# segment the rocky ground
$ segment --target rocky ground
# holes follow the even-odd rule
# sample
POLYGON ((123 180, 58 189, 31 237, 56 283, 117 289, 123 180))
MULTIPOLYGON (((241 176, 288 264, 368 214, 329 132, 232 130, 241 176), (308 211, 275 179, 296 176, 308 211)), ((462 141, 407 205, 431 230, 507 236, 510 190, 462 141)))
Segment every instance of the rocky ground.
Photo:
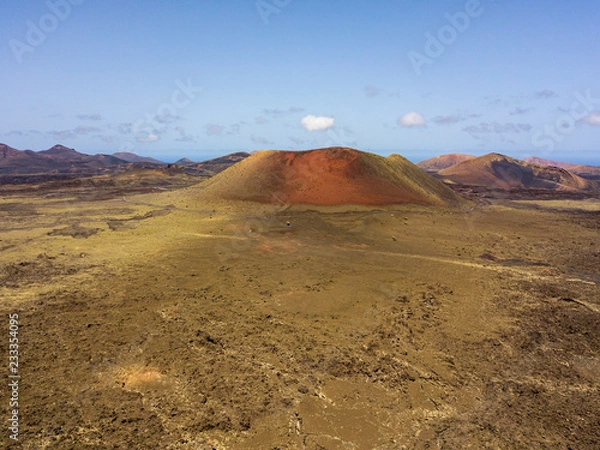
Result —
MULTIPOLYGON (((20 329, 20 441, 11 442, 5 420, 0 438, 7 448, 54 449, 592 449, 600 448, 600 207, 596 200, 585 201, 585 211, 577 209, 578 200, 568 200, 516 202, 491 196, 464 211, 421 207, 288 209, 265 206, 196 204, 185 190, 135 196, 123 188, 102 196, 88 185, 89 195, 44 195, 38 192, 6 194, 0 202, 0 303, 6 339, 0 339, 0 352, 6 362, 2 377, 7 385, 9 314, 18 313, 20 329)), ((8 418, 8 391, 1 390, 0 411, 8 418)))

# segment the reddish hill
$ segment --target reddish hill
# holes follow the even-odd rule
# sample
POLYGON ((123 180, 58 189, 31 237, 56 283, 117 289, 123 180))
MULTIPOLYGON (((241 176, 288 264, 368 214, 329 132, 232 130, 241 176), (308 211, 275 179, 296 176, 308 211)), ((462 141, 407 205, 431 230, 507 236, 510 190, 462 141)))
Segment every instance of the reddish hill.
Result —
POLYGON ((478 185, 504 189, 515 188, 531 188, 570 191, 585 191, 594 189, 594 184, 562 168, 541 166, 514 159, 500 154, 493 153, 460 163, 438 172, 442 177, 455 183, 466 185, 478 185))
POLYGON ((428 205, 458 206, 464 202, 455 192, 399 155, 392 155, 386 158, 352 149, 335 147, 308 151, 263 151, 255 153, 199 186, 204 197, 220 199, 243 200, 266 203, 278 203, 328 205, 350 204, 377 205, 410 203, 428 205))
POLYGON ((528 157, 523 161, 543 166, 564 168, 570 172, 580 176, 580 177, 588 179, 600 179, 600 167, 596 166, 585 165, 565 162, 561 162, 535 157, 528 157))
POLYGON ((416 165, 425 171, 435 173, 439 171, 447 168, 459 163, 475 158, 475 156, 463 154, 446 154, 438 156, 416 163, 416 165))

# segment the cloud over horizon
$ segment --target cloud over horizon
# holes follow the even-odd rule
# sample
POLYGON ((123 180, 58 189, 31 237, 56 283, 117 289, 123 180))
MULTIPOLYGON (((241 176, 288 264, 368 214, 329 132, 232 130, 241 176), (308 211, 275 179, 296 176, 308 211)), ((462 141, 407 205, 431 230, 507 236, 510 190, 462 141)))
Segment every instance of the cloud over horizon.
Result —
POLYGON ((154 133, 142 133, 136 137, 136 141, 140 143, 147 143, 156 142, 160 140, 160 136, 154 133))
POLYGON ((406 114, 398 119, 398 124, 403 127, 409 128, 422 127, 426 125, 426 122, 423 116, 419 113, 414 111, 406 114))
POLYGON ((306 131, 323 131, 333 127, 335 124, 335 117, 309 115, 304 117, 301 121, 302 125, 306 131))
POLYGON ((592 111, 591 113, 584 117, 581 121, 582 122, 589 125, 597 127, 600 127, 600 111, 592 111))

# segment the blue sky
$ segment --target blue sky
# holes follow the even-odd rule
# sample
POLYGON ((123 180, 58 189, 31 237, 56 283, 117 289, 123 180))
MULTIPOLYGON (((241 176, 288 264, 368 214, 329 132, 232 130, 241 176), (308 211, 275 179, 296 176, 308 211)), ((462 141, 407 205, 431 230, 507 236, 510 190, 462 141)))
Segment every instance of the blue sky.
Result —
POLYGON ((267 149, 304 149, 342 145, 382 154, 399 153, 415 161, 441 153, 460 152, 478 155, 495 151, 518 157, 533 155, 554 159, 600 164, 600 3, 593 1, 433 0, 326 1, 288 0, 198 0, 158 1, 32 0, 0 3, 0 99, 2 103, 0 141, 21 149, 42 150, 59 143, 89 154, 129 151, 170 161, 186 156, 197 161, 228 152, 267 149))

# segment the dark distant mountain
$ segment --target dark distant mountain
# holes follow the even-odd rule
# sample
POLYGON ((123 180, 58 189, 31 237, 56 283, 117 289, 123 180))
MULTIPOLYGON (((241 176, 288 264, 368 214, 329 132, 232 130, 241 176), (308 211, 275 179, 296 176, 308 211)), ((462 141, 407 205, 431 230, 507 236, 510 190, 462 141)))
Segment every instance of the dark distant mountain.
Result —
POLYGON ((565 169, 554 167, 532 164, 503 155, 495 153, 486 155, 459 163, 438 172, 439 176, 445 180, 464 185, 484 186, 503 189, 520 188, 545 189, 564 191, 588 191, 596 189, 593 183, 565 169))
POLYGON ((186 158, 185 157, 176 161, 174 164, 182 166, 193 165, 191 164, 196 164, 196 162, 191 160, 192 159, 186 158))
POLYGON ((161 165, 167 164, 163 162, 154 158, 148 157, 140 156, 136 154, 128 152, 118 152, 111 155, 113 156, 131 163, 146 162, 161 165))
POLYGON ((42 155, 30 150, 21 151, 8 146, 4 144, 0 144, 0 174, 28 174, 50 172, 55 169, 55 164, 51 155, 42 155))
POLYGON ((0 174, 13 174, 66 173, 89 174, 101 173, 112 167, 127 164, 125 160, 110 155, 88 155, 80 153, 73 149, 61 145, 57 145, 47 150, 36 152, 29 150, 17 150, 4 144, 0 144, 0 174))
POLYGON ((53 166, 50 160, 39 155, 35 152, 30 150, 19 151, 4 144, 0 144, 0 175, 51 173, 53 170, 53 166))
MULTIPOLYGON (((124 152, 108 155, 99 154, 95 155, 87 155, 62 145, 56 145, 49 149, 37 152, 30 150, 17 150, 5 144, 0 144, 0 175, 12 176, 31 175, 58 175, 87 176, 108 173, 115 173, 135 169, 153 169, 166 166, 166 164, 155 159, 124 152)), ((247 152, 238 152, 221 157, 198 163, 192 161, 186 158, 181 159, 176 163, 187 173, 191 175, 204 175, 211 176, 250 156, 247 152)))
POLYGON ((452 166, 458 163, 466 161, 475 158, 475 156, 463 154, 446 154, 438 156, 416 163, 417 166, 424 170, 428 172, 434 172, 434 173, 452 166))
POLYGON ((25 155, 31 156, 37 153, 31 150, 18 150, 5 144, 0 143, 0 159, 4 159, 21 156, 22 157, 25 155))
POLYGON ((76 150, 66 147, 62 145, 55 145, 49 149, 37 152, 37 154, 54 158, 72 161, 80 161, 84 159, 89 156, 78 152, 76 150))
POLYGON ((184 166, 185 172, 201 175, 214 175, 223 171, 233 165, 245 159, 251 155, 246 152, 237 152, 231 154, 201 162, 196 163, 184 166))

